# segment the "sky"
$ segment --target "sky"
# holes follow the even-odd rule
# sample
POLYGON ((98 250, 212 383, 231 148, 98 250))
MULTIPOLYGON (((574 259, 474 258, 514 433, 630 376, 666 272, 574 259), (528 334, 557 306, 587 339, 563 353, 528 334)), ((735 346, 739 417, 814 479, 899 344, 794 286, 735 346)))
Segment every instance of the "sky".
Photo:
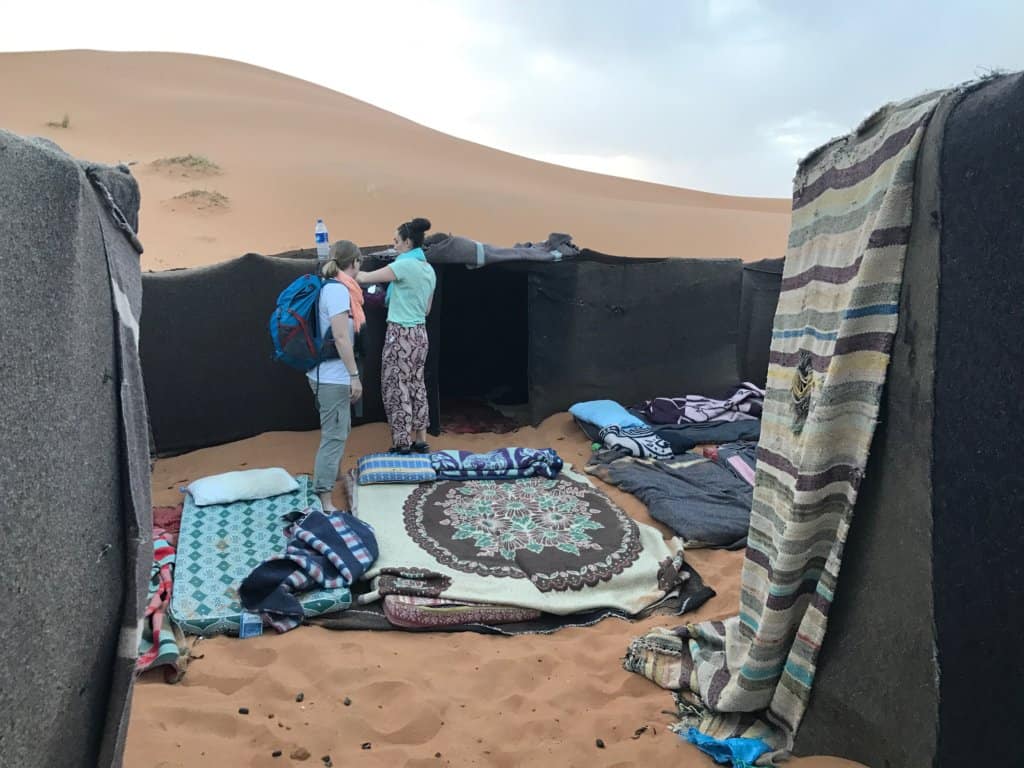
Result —
POLYGON ((1024 3, 1019 0, 846 0, 350 0, 277 2, 264 8, 234 0, 94 0, 90 3, 37 0, 5 8, 0 34, 0 52, 81 48, 199 53, 243 61, 309 80, 378 106, 445 133, 529 157, 588 170, 725 194, 788 197, 797 159, 827 140, 848 131, 882 103, 968 80, 991 71, 1024 69, 1024 3))

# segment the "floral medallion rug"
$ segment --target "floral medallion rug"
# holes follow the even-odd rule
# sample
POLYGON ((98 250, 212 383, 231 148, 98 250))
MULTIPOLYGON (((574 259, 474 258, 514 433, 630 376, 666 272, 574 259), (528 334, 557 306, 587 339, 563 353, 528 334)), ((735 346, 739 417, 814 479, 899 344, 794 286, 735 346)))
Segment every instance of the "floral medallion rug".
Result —
POLYGON ((370 601, 391 593, 522 607, 563 615, 605 607, 633 615, 679 592, 689 574, 679 539, 665 541, 655 528, 635 522, 584 476, 566 468, 560 477, 488 481, 443 481, 418 485, 372 485, 355 487, 355 514, 375 528, 381 555, 365 576, 374 580, 370 601))

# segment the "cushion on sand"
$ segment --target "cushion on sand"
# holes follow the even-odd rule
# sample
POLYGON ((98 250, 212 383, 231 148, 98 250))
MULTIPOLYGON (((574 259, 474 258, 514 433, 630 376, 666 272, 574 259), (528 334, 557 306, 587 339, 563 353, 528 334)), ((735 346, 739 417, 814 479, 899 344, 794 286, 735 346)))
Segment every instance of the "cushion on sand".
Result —
POLYGON ((192 482, 187 488, 196 506, 203 506, 217 504, 231 504, 235 502, 265 498, 293 492, 299 489, 299 484, 288 472, 281 468, 267 468, 236 471, 205 477, 192 482))
POLYGON ((412 483, 431 482, 437 479, 436 472, 433 468, 430 455, 406 455, 387 453, 365 455, 358 460, 358 482, 362 485, 385 483, 412 483))

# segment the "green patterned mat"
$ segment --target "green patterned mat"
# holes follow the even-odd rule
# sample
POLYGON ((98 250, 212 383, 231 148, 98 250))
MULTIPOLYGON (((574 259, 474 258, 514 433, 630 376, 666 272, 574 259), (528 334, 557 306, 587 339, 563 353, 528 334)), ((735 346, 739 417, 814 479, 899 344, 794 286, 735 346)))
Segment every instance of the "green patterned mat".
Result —
MULTIPOLYGON (((226 633, 238 635, 241 609, 237 589, 240 584, 260 563, 284 552, 287 541, 283 533, 286 523, 283 516, 293 511, 320 506, 308 476, 298 476, 299 488, 294 492, 273 497, 224 505, 195 506, 190 495, 186 495, 181 522, 171 609, 171 614, 186 633, 207 636, 226 633)), ((351 604, 351 595, 348 589, 310 591, 300 598, 306 616, 316 616, 347 609, 351 604)))

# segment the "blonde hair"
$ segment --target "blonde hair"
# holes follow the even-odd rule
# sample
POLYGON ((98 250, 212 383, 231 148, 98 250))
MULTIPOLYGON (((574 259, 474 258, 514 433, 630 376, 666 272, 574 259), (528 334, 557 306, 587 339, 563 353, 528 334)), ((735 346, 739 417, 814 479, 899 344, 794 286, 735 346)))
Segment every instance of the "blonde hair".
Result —
POLYGON ((339 240, 331 245, 329 253, 329 260, 325 262, 321 269, 322 276, 329 279, 333 279, 340 273, 362 258, 361 250, 355 244, 347 240, 339 240))

